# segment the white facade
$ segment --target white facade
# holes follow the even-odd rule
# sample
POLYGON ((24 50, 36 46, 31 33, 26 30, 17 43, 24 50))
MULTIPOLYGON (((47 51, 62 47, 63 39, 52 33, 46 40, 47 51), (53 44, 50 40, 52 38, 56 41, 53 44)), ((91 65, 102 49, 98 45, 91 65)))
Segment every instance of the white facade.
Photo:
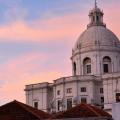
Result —
POLYGON ((53 84, 45 83, 35 84, 31 85, 27 85, 25 90, 26 92, 26 103, 31 106, 36 107, 35 104, 36 101, 38 104, 38 108, 45 111, 50 112, 52 111, 53 112, 63 111, 78 104, 82 102, 82 100, 87 100, 84 102, 91 104, 95 104, 101 106, 104 104, 101 101, 101 97, 103 97, 103 93, 101 92, 100 94, 100 89, 103 88, 102 83, 100 78, 93 75, 89 75, 81 76, 78 75, 78 76, 65 77, 55 80, 53 84), (70 107, 68 104, 67 100, 71 100, 71 102, 70 107), (60 104, 57 102, 60 101, 60 104), (81 90, 82 89, 84 90, 81 90))
POLYGON ((112 115, 114 120, 120 120, 120 103, 114 103, 112 106, 112 115))
POLYGON ((45 82, 47 83, 34 84, 30 85, 26 85, 26 90, 25 88, 26 94, 26 103, 31 106, 38 108, 46 112, 48 112, 50 107, 50 102, 53 97, 53 96, 52 92, 53 94, 52 84, 45 82))
POLYGON ((80 103, 80 102, 84 102, 97 105, 102 107, 109 112, 111 112, 112 107, 112 103, 119 102, 120 100, 119 95, 120 97, 120 42, 116 35, 108 29, 107 29, 105 24, 103 22, 103 13, 95 4, 95 7, 90 11, 89 15, 90 19, 90 23, 88 24, 87 28, 80 36, 75 44, 74 48, 72 50, 72 55, 71 59, 72 63, 72 68, 73 76, 60 78, 61 79, 54 80, 53 84, 47 83, 41 83, 33 85, 27 85, 25 90, 26 92, 26 101, 29 105, 37 107, 42 110, 50 112, 56 112, 60 111, 65 110, 80 103))

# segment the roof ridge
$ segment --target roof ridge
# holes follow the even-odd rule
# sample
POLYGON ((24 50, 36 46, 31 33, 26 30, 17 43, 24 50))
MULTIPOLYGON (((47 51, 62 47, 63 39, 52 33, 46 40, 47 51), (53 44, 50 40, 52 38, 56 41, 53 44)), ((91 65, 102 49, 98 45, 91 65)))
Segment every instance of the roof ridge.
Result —
POLYGON ((87 104, 82 104, 84 105, 93 112, 98 116, 102 116, 92 108, 91 105, 87 104))
MULTIPOLYGON (((23 103, 19 102, 15 100, 15 101, 12 102, 16 102, 18 104, 27 111, 28 111, 33 114, 37 117, 41 119, 41 117, 35 112, 34 112, 27 108, 28 107, 32 108, 32 109, 34 108, 30 106, 23 103)), ((36 108, 36 110, 37 110, 37 109, 36 108)), ((39 111, 39 110, 38 109, 38 111, 39 111)), ((43 112, 43 111, 42 110, 42 112, 43 112)))

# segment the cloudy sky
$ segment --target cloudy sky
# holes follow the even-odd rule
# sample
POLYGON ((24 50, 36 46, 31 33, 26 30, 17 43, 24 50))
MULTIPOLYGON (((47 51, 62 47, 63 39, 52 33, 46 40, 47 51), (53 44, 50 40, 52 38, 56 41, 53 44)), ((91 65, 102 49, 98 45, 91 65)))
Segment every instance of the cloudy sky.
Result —
MULTIPOLYGON (((85 30, 87 25, 89 21, 88 14, 89 10, 94 7, 94 0, 0 0, 0 105, 1 105, 14 99, 16 99, 20 101, 25 102, 25 96, 24 89, 26 84, 37 83, 46 81, 51 82, 56 79, 63 76, 67 76, 71 75, 71 62, 70 60, 72 48, 74 45, 77 38, 81 33, 81 32, 85 30)), ((111 29, 120 39, 120 0, 98 0, 98 6, 105 12, 104 20, 110 30, 111 29)))

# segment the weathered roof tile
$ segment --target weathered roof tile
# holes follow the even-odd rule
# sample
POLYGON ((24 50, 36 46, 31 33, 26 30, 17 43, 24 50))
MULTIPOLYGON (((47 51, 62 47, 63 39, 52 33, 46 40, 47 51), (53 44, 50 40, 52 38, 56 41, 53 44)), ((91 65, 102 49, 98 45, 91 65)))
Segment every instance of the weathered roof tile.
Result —
POLYGON ((32 107, 22 103, 15 100, 16 101, 13 101, 4 105, 0 107, 0 120, 37 120, 46 119, 50 117, 50 116, 49 114, 37 109, 36 109, 32 107))

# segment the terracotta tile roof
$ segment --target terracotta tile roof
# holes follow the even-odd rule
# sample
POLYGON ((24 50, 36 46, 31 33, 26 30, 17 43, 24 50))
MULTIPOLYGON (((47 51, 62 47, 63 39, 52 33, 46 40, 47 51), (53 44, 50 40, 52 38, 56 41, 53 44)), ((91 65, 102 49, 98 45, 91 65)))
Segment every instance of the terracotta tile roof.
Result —
POLYGON ((15 100, 16 101, 13 101, 4 105, 0 107, 0 120, 37 120, 46 119, 52 116, 49 115, 49 114, 42 111, 34 108, 25 104, 22 103, 15 100))
POLYGON ((82 104, 79 105, 68 110, 67 111, 58 113, 52 116, 54 117, 51 118, 55 119, 68 118, 79 118, 94 117, 106 117, 111 118, 112 116, 103 110, 98 108, 99 107, 97 107, 90 105, 82 103, 82 104))

